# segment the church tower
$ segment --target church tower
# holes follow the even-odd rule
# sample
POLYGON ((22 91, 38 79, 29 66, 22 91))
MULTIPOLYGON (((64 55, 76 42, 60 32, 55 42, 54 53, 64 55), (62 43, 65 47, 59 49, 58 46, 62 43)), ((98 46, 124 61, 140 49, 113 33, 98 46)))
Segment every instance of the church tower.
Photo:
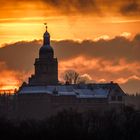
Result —
POLYGON ((29 80, 29 85, 34 85, 38 86, 45 85, 57 85, 58 83, 58 65, 57 58, 54 58, 54 51, 50 44, 50 35, 47 30, 47 25, 46 27, 46 32, 44 33, 43 40, 43 46, 40 48, 39 53, 39 58, 36 58, 35 61, 35 65, 34 63, 35 69, 35 74, 30 77, 29 80))

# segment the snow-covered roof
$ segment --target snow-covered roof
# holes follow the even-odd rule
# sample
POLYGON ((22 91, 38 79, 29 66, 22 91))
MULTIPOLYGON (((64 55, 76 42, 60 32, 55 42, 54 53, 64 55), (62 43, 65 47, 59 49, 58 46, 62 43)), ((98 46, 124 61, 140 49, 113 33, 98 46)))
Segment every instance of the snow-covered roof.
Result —
POLYGON ((60 85, 40 86, 32 86, 26 85, 28 86, 22 86, 18 92, 18 94, 40 94, 38 93, 50 94, 56 96, 76 96, 78 98, 107 98, 108 94, 113 91, 113 92, 118 88, 119 88, 118 84, 110 83, 108 84, 94 84, 76 85, 60 85))

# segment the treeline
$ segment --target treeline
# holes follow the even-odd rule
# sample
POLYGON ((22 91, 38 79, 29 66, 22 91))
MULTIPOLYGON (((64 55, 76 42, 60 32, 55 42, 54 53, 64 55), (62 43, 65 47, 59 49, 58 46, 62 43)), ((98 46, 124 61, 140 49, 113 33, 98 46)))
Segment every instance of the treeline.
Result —
POLYGON ((125 107, 122 112, 110 111, 102 113, 93 112, 81 113, 77 113, 76 111, 70 110, 67 111, 65 110, 57 114, 57 115, 41 121, 26 120, 21 122, 17 121, 9 121, 5 119, 1 118, 0 121, 0 140, 7 139, 16 139, 20 140, 33 139, 44 140, 63 139, 67 140, 82 139, 87 140, 85 139, 96 140, 139 140, 140 138, 140 112, 136 111, 129 107, 125 107))

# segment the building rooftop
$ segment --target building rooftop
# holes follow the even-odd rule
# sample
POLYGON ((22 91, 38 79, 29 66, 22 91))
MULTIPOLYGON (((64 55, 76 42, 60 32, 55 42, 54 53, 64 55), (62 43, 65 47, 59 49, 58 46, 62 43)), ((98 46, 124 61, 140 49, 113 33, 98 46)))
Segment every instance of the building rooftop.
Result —
POLYGON ((113 92, 117 92, 117 93, 122 95, 122 93, 124 93, 121 89, 118 84, 114 83, 107 83, 105 84, 85 84, 81 85, 77 84, 73 85, 60 85, 40 86, 32 86, 26 85, 28 86, 23 86, 19 89, 18 94, 37 94, 41 93, 46 94, 50 94, 56 96, 76 96, 78 98, 107 98, 110 93, 113 92))

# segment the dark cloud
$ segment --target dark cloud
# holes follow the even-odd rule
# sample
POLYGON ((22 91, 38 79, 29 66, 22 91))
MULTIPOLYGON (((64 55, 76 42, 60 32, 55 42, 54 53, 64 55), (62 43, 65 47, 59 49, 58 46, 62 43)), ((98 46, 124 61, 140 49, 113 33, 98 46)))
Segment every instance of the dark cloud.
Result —
MULTIPOLYGON (((101 15, 105 15, 109 13, 113 15, 120 14, 129 16, 130 15, 135 15, 139 16, 140 10, 140 1, 138 0, 115 0, 117 1, 109 0, 25 0, 19 1, 15 0, 11 0, 7 2, 5 0, 1 0, 1 8, 6 7, 7 4, 12 5, 13 8, 15 5, 17 10, 19 6, 24 4, 24 9, 26 9, 26 3, 27 5, 27 9, 29 8, 28 4, 32 3, 35 5, 39 6, 39 2, 42 2, 45 8, 41 9, 43 7, 38 7, 38 10, 43 10, 44 14, 48 13, 52 13, 51 12, 47 12, 51 9, 47 7, 50 6, 55 12, 59 14, 63 14, 70 15, 76 13, 84 15, 91 14, 101 16, 101 15)), ((23 6, 19 8, 20 11, 23 7, 23 6)), ((7 6, 6 10, 9 10, 7 6)))
POLYGON ((139 42, 140 40, 140 34, 137 34, 134 39, 134 40, 139 42))
POLYGON ((32 66, 34 59, 38 54, 38 50, 40 46, 40 41, 33 41, 29 42, 21 41, 22 42, 18 42, 13 44, 8 44, 4 46, 6 47, 0 48, 0 60, 1 62, 5 62, 6 64, 9 68, 9 69, 18 70, 23 70, 28 71, 32 69, 32 66))
POLYGON ((139 0, 124 0, 126 1, 119 0, 115 1, 109 0, 70 0, 72 1, 66 0, 41 0, 45 3, 43 4, 49 5, 56 9, 56 10, 66 14, 72 14, 70 13, 76 12, 84 14, 90 13, 88 14, 103 15, 104 15, 109 12, 109 13, 116 14, 129 15, 133 15, 137 14, 138 15, 140 11, 140 4, 139 0))
MULTIPOLYGON (((125 59, 128 62, 135 62, 140 61, 140 51, 139 53, 140 47, 140 35, 136 35, 132 41, 129 40, 124 37, 115 37, 114 39, 106 40, 100 39, 102 40, 95 41, 89 40, 85 40, 81 42, 74 41, 72 40, 52 41, 52 46, 54 47, 55 53, 59 60, 65 60, 73 58, 79 56, 84 56, 90 59, 91 58, 101 58, 105 60, 112 60, 114 61, 114 65, 116 64, 117 66, 117 61, 121 59, 125 59)), ((2 61, 6 62, 9 67, 15 69, 23 69, 30 70, 35 57, 37 57, 39 48, 41 45, 41 41, 33 41, 29 42, 21 41, 23 42, 19 42, 12 44, 6 45, 2 48, 0 48, 0 61, 2 61)))
POLYGON ((99 12, 96 14, 99 14, 100 10, 100 6, 98 4, 97 0, 70 0, 72 1, 66 0, 43 0, 44 3, 53 7, 58 10, 59 10, 64 13, 71 14, 71 12, 74 13, 72 12, 88 13, 89 11, 92 12, 99 12))
POLYGON ((131 1, 127 3, 121 7, 120 12, 125 15, 136 15, 140 14, 140 3, 136 0, 132 0, 134 1, 131 1))
POLYGON ((139 93, 140 95, 140 80, 136 79, 132 79, 123 84, 121 84, 121 86, 124 90, 125 91, 126 91, 131 94, 139 93))
POLYGON ((140 45, 139 47, 140 42, 139 35, 135 35, 137 36, 131 41, 123 37, 117 37, 113 39, 109 40, 102 40, 96 41, 86 40, 80 43, 72 41, 70 41, 64 40, 66 41, 52 42, 52 43, 55 48, 57 53, 58 53, 58 55, 61 59, 65 58, 64 59, 72 57, 79 55, 84 55, 90 57, 102 57, 103 59, 107 59, 111 60, 112 59, 116 60, 122 58, 124 58, 130 61, 140 60, 140 56, 138 51, 136 50, 140 49, 140 45), (61 54, 62 52, 66 52, 62 55, 61 54))

